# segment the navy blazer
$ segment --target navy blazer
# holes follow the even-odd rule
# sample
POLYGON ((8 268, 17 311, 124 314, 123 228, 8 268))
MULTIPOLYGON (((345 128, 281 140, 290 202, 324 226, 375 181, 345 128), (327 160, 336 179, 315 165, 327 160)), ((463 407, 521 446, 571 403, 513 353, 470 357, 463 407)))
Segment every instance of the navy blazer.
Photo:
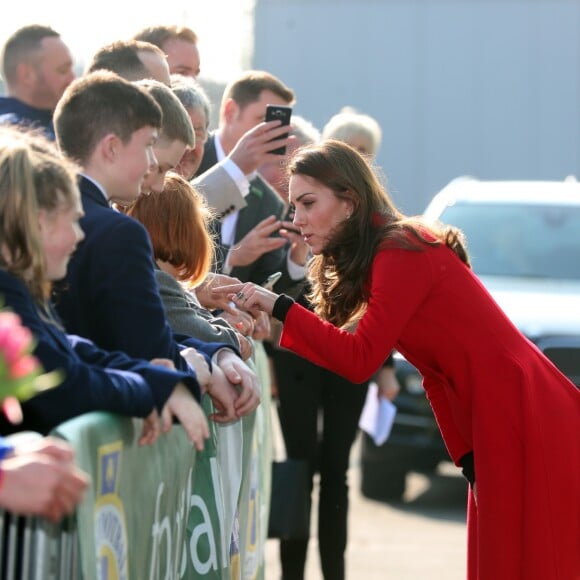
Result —
MULTIPOLYGON (((239 210, 234 239, 234 244, 239 242, 243 237, 263 220, 272 215, 282 220, 284 212, 284 203, 275 191, 259 174, 250 181, 250 190, 245 199, 247 205, 239 210)), ((282 277, 275 286, 275 292, 287 291, 302 281, 291 280, 287 266, 287 260, 290 247, 288 243, 281 248, 266 253, 249 265, 234 267, 230 274, 244 282, 249 281, 259 284, 263 283, 269 275, 277 271, 282 272, 282 277)), ((217 156, 214 133, 207 140, 204 147, 204 155, 197 175, 201 174, 217 163, 217 156)), ((216 239, 216 246, 217 270, 221 272, 229 248, 223 245, 221 241, 221 221, 213 220, 211 227, 216 239)))
POLYGON ((12 431, 31 430, 46 433, 64 421, 90 411, 107 411, 130 416, 145 417, 155 408, 160 411, 178 382, 183 381, 194 393, 198 387, 197 381, 189 374, 150 364, 146 361, 131 358, 120 352, 107 352, 97 348, 91 341, 74 336, 67 336, 57 323, 50 322, 48 313, 41 315, 27 287, 19 280, 4 270, 0 270, 0 295, 6 307, 19 315, 24 326, 31 330, 35 341, 34 354, 39 360, 46 372, 59 371, 63 378, 58 387, 40 393, 22 404, 24 422, 14 427, 0 413, 0 432, 4 434, 12 431))
POLYGON ((86 178, 81 178, 80 185, 83 206, 85 214, 80 223, 86 237, 79 245, 69 264, 67 277, 58 287, 55 297, 55 305, 68 333, 88 337, 101 348, 108 350, 120 350, 133 357, 147 359, 170 358, 178 369, 189 372, 189 366, 180 354, 180 344, 194 347, 208 357, 226 344, 206 343, 194 338, 174 334, 168 325, 154 274, 153 252, 147 232, 139 222, 111 208, 98 187, 86 178))

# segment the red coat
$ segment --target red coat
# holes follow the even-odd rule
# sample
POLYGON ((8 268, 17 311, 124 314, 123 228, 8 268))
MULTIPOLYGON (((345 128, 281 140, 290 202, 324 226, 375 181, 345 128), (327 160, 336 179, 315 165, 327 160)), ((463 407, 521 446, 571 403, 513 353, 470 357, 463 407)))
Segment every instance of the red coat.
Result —
POLYGON ((419 252, 399 249, 381 250, 374 259, 369 281, 370 297, 367 311, 354 334, 338 329, 295 303, 287 315, 280 345, 357 383, 365 381, 379 368, 394 346, 422 373, 426 391, 449 452, 455 464, 468 451, 474 452, 477 504, 470 493, 468 515, 468 579, 473 580, 580 580, 580 391, 516 329, 476 277, 447 246, 437 246, 419 252))

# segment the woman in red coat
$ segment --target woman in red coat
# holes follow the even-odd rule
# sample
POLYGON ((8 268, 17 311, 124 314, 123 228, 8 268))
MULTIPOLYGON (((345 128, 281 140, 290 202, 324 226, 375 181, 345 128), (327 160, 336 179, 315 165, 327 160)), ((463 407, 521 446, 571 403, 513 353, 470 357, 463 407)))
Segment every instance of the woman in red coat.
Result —
POLYGON ((468 504, 468 579, 473 580, 569 580, 580 579, 580 392, 509 320, 470 269, 460 232, 452 227, 436 227, 398 213, 366 161, 350 147, 334 140, 300 150, 290 162, 290 199, 297 211, 294 220, 313 252, 310 273, 315 314, 283 295, 279 296, 249 283, 222 288, 223 292, 237 293, 233 300, 242 306, 264 310, 285 323, 280 345, 356 383, 364 382, 376 371, 394 347, 422 372, 425 388, 450 455, 471 482, 468 504))

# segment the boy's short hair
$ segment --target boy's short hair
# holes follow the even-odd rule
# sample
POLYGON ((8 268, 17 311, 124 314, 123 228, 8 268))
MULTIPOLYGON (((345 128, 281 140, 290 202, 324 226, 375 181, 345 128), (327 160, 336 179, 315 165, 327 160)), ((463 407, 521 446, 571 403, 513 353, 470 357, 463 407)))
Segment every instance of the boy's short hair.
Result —
POLYGON ((155 45, 148 42, 144 42, 132 39, 116 41, 100 48, 94 55, 87 69, 87 73, 94 72, 98 70, 106 70, 114 72, 127 80, 134 81, 150 77, 150 72, 147 67, 140 58, 140 53, 147 52, 155 53, 159 54, 161 58, 165 59, 165 54, 155 45))
POLYGON ((82 165, 89 159, 98 143, 108 134, 112 133, 118 136, 124 143, 128 142, 136 131, 147 126, 161 128, 162 112, 154 98, 141 88, 108 71, 98 71, 87 75, 74 81, 66 90, 58 104, 54 114, 54 122, 57 141, 64 154, 82 165))
POLYGON ((222 111, 225 104, 228 99, 235 101, 239 108, 243 109, 248 105, 258 101, 262 92, 266 90, 270 91, 279 97, 289 105, 293 104, 295 100, 295 96, 294 92, 275 76, 265 71, 261 71, 252 70, 244 73, 228 85, 224 91, 222 102, 222 111))
POLYGON ((171 141, 179 141, 190 147, 195 146, 195 136, 190 117, 182 104, 172 90, 161 82, 150 79, 146 79, 134 83, 153 97, 161 109, 163 118, 159 138, 171 141))

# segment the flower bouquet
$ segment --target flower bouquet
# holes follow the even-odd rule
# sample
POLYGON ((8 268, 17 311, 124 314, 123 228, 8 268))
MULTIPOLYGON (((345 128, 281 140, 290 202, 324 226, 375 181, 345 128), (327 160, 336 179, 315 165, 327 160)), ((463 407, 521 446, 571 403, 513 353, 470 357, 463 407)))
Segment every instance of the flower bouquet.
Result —
POLYGON ((3 412, 12 423, 18 423, 22 421, 22 413, 20 408, 19 401, 24 401, 40 391, 56 386, 60 381, 60 373, 54 372, 45 374, 39 362, 31 353, 34 347, 34 340, 31 331, 23 326, 20 317, 13 312, 2 310, 0 314, 0 400, 3 412))

